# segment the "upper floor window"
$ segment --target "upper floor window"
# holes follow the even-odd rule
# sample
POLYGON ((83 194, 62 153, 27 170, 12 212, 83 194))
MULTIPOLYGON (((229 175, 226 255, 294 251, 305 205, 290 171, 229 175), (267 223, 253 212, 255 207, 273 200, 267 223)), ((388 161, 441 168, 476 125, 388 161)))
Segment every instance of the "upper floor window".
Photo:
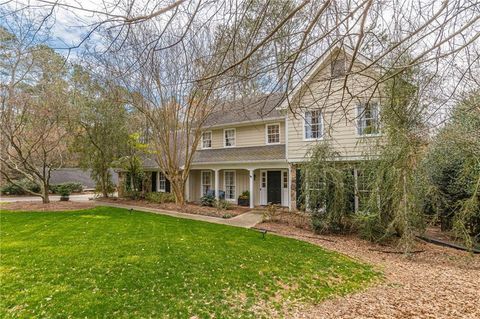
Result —
POLYGON ((358 105, 357 110, 357 129, 358 135, 364 136, 367 135, 372 135, 379 134, 379 108, 378 103, 367 103, 369 104, 358 105))
POLYGON ((345 67, 346 61, 344 56, 336 56, 331 62, 331 77, 334 78, 344 76, 346 72, 346 65, 345 67))
POLYGON ((235 129, 225 129, 224 132, 224 146, 227 147, 234 147, 235 145, 235 137, 236 133, 235 129))
POLYGON ((266 127, 266 134, 267 144, 279 144, 280 142, 280 125, 278 124, 268 124, 266 127))
POLYGON ((305 136, 304 134, 305 139, 320 139, 323 137, 323 133, 322 116, 321 110, 313 110, 305 112, 305 122, 304 126, 305 136))
POLYGON ((201 144, 203 149, 211 148, 212 146, 212 133, 211 131, 207 131, 202 133, 202 137, 201 144))

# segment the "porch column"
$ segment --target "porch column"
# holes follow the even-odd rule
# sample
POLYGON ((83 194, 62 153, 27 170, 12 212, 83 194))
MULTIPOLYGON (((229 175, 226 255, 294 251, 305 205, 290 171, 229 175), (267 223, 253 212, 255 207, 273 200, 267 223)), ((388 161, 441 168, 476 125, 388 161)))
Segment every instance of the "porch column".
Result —
POLYGON ((250 192, 249 201, 249 206, 250 208, 254 208, 254 169, 249 169, 249 194, 250 192))
POLYGON ((215 177, 214 175, 215 183, 215 199, 218 200, 219 200, 219 169, 214 169, 214 171, 215 177))

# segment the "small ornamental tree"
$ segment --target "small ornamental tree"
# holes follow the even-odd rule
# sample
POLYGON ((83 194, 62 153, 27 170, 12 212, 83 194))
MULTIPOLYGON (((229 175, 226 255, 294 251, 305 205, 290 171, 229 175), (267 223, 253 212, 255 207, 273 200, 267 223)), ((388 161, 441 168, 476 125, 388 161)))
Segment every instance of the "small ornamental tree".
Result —
POLYGON ((105 197, 114 190, 114 185, 111 179, 111 169, 113 164, 122 154, 127 144, 128 136, 127 127, 127 113, 121 92, 118 88, 108 88, 92 78, 89 73, 79 66, 75 66, 72 78, 71 101, 77 113, 73 122, 77 132, 75 140, 75 149, 79 157, 80 166, 85 169, 89 169, 92 178, 96 183, 97 190, 105 197))
POLYGON ((426 127, 423 120, 426 107, 419 102, 417 87, 414 85, 415 71, 406 71, 392 77, 385 85, 381 113, 382 125, 381 129, 383 137, 370 154, 378 154, 365 163, 364 172, 370 191, 365 210, 357 216, 358 224, 363 235, 374 241, 382 240, 397 235, 400 239, 399 244, 405 252, 411 251, 416 234, 424 230, 423 213, 425 195, 427 188, 424 174, 420 166, 421 160, 425 154, 428 139, 426 127))
POLYGON ((127 143, 126 155, 122 157, 115 162, 116 165, 124 170, 127 175, 126 185, 126 189, 134 199, 138 198, 142 189, 144 177, 144 174, 142 162, 142 156, 147 154, 148 149, 148 145, 141 142, 140 139, 140 134, 134 133, 129 135, 127 143))
POLYGON ((312 214, 312 226, 316 232, 344 232, 350 230, 352 226, 352 218, 354 210, 353 189, 353 178, 352 169, 344 164, 338 163, 339 154, 333 150, 331 146, 327 143, 320 143, 311 148, 309 154, 310 160, 301 166, 302 181, 302 196, 301 201, 305 202, 305 209, 312 214))

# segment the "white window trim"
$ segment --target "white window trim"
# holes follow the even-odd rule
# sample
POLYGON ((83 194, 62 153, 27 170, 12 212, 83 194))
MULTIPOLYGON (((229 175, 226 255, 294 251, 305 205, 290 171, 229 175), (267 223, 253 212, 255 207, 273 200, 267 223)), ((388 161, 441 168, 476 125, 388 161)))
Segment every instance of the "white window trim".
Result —
POLYGON ((236 137, 236 128, 226 128, 224 129, 223 130, 223 142, 224 148, 231 148, 236 147, 237 138, 236 137), (230 146, 228 146, 226 145, 226 141, 225 132, 231 130, 235 131, 234 132, 234 141, 235 141, 234 145, 230 146))
POLYGON ((319 109, 311 109, 313 110, 308 110, 304 112, 303 113, 303 126, 302 131, 303 129, 302 135, 303 141, 317 141, 324 140, 325 130, 324 119, 323 115, 323 111, 319 109), (320 110, 321 114, 320 119, 321 117, 321 127, 322 131, 321 133, 321 137, 317 138, 306 138, 306 129, 305 131, 306 123, 306 113, 309 112, 314 111, 316 110, 320 110))
POLYGON ((204 184, 203 183, 203 177, 204 173, 206 173, 210 174, 210 186, 211 190, 214 186, 213 187, 212 176, 212 171, 206 170, 202 170, 201 173, 200 180, 201 178, 200 185, 200 195, 201 197, 204 196, 203 189, 204 184))
POLYGON ((234 202, 235 200, 236 202, 237 184, 236 171, 234 170, 225 170, 223 176, 223 183, 225 194, 225 200, 234 202), (227 172, 231 172, 233 173, 234 185, 234 189, 233 198, 227 198, 226 175, 225 173, 229 173, 227 172))
POLYGON ((382 136, 381 125, 380 109, 381 107, 379 102, 375 101, 369 103, 376 103, 378 108, 378 133, 364 134, 359 134, 359 125, 360 115, 358 111, 358 106, 361 105, 365 105, 365 103, 361 104, 356 104, 355 109, 356 116, 355 119, 355 135, 357 138, 361 138, 376 137, 382 136))
POLYGON ((213 142, 212 138, 213 140, 213 135, 212 131, 204 131, 203 133, 202 131, 201 140, 201 149, 211 149, 212 147, 213 142), (210 147, 204 147, 204 142, 203 144, 204 140, 203 137, 204 133, 210 133, 210 147))
POLYGON ((281 142, 281 127, 280 123, 269 123, 265 125, 265 141, 266 145, 273 145, 280 144, 281 142), (279 138, 278 142, 270 143, 268 141, 268 127, 270 126, 278 126, 279 130, 279 138))

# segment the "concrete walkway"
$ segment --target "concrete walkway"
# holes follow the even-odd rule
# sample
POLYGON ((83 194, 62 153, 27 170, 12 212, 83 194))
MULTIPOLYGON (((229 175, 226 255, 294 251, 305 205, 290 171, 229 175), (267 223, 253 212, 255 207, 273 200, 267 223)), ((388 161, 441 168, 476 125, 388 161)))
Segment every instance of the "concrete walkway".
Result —
POLYGON ((119 204, 115 203, 103 202, 94 202, 99 206, 105 206, 122 208, 127 209, 132 209, 137 211, 148 212, 156 214, 165 215, 180 218, 202 221, 213 223, 233 226, 245 228, 251 228, 262 221, 262 214, 258 212, 247 212, 237 216, 228 219, 216 217, 194 214, 183 213, 179 212, 145 207, 139 206, 119 204))

